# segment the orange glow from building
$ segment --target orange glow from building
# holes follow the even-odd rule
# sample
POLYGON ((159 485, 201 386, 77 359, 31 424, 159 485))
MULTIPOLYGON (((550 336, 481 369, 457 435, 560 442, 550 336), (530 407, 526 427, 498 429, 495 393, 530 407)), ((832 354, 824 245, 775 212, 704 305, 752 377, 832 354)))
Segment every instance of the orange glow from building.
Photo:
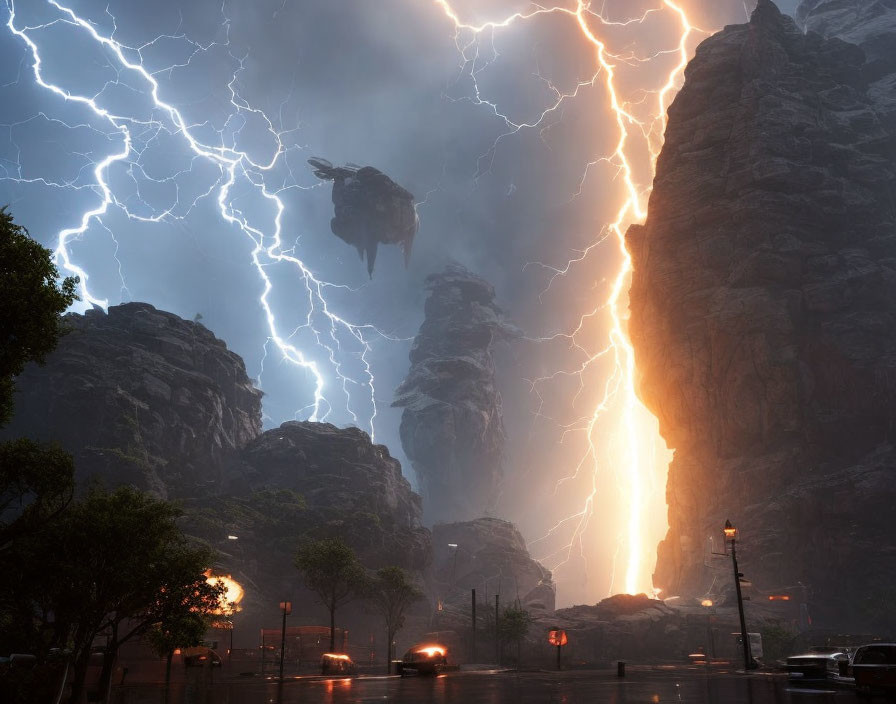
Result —
POLYGON ((711 599, 703 599, 701 602, 701 606, 706 607, 712 607, 714 603, 711 599))
POLYGON ((214 574, 213 570, 209 569, 204 573, 209 584, 215 585, 220 581, 223 585, 225 591, 221 598, 221 607, 217 613, 227 615, 240 610, 239 605, 244 596, 244 589, 230 574, 224 575, 214 574))
POLYGON ((350 660, 349 656, 344 654, 330 653, 324 653, 322 657, 324 658, 328 658, 345 661, 350 660))
POLYGON ((446 652, 445 648, 441 646, 434 645, 430 646, 426 646, 418 649, 415 651, 420 654, 424 654, 428 657, 440 656, 444 656, 446 652))
POLYGON ((787 595, 769 595, 768 598, 769 601, 789 601, 791 596, 787 595))

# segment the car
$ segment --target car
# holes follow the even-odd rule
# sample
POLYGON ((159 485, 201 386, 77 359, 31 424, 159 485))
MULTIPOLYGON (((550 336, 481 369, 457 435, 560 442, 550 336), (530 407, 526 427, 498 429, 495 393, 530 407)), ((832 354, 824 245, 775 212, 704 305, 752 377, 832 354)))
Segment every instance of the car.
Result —
POLYGON ((852 660, 852 670, 858 694, 868 696, 879 690, 884 690, 892 694, 896 691, 896 644, 890 643, 877 643, 860 646, 856 651, 852 660))
POLYGON ((843 669, 849 664, 849 653, 847 649, 831 646, 812 646, 807 653, 788 657, 785 666, 789 679, 808 683, 830 681, 834 680, 843 674, 843 669))
POLYGON ((222 663, 220 656, 213 650, 205 646, 195 646, 183 650, 184 665, 187 667, 203 667, 208 665, 216 667, 220 667, 222 663))
POLYGON ((415 646, 408 650, 402 659, 397 665, 397 675, 406 676, 411 674, 428 675, 435 675, 442 671, 447 665, 447 648, 440 645, 427 644, 415 646))
POLYGON ((335 653, 324 653, 321 658, 321 671, 322 675, 354 675, 356 670, 354 663, 348 655, 335 653))

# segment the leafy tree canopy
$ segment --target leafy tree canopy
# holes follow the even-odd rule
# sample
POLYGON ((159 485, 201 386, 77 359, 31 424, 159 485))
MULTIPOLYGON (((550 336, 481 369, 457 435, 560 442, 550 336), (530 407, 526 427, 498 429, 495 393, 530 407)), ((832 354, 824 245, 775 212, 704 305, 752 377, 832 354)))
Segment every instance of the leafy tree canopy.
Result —
POLYGON ((327 538, 322 540, 308 541, 301 545, 296 554, 295 565, 302 573, 306 587, 316 594, 330 612, 330 650, 335 649, 335 612, 337 608, 363 593, 367 589, 368 583, 367 576, 352 548, 339 538, 327 538))
POLYGON ((52 261, 52 253, 31 238, 25 228, 16 224, 5 208, 0 208, 0 426, 8 422, 13 412, 13 380, 29 361, 43 363, 46 355, 54 349, 62 332, 60 315, 76 300, 75 287, 78 282, 77 278, 69 277, 58 283, 58 271, 52 261))
POLYGON ((0 571, 16 570, 9 589, 0 594, 0 620, 18 627, 7 632, 9 638, 25 639, 29 629, 38 636, 31 639, 51 647, 70 647, 74 664, 73 702, 80 696, 93 642, 102 633, 108 638, 107 656, 102 678, 109 678, 119 645, 146 632, 157 623, 166 628, 193 613, 208 615, 218 609, 223 588, 208 584, 204 572, 213 564, 214 554, 207 548, 194 546, 183 536, 176 522, 182 512, 176 506, 126 486, 111 492, 93 487, 83 499, 71 505, 59 519, 45 529, 15 542, 12 548, 0 552, 0 571))
POLYGON ((58 448, 42 446, 24 438, 0 444, 0 550, 4 549, 16 537, 43 528, 66 508, 72 499, 74 484, 74 468, 71 456, 58 448))

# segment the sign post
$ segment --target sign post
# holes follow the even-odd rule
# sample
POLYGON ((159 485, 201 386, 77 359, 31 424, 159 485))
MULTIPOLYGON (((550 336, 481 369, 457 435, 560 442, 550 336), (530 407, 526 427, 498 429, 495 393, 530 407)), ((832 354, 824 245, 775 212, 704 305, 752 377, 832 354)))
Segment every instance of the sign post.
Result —
POLYGON ((567 644, 568 640, 565 630, 555 629, 549 632, 548 640, 550 644, 556 646, 557 650, 557 669, 562 670, 562 647, 567 644))

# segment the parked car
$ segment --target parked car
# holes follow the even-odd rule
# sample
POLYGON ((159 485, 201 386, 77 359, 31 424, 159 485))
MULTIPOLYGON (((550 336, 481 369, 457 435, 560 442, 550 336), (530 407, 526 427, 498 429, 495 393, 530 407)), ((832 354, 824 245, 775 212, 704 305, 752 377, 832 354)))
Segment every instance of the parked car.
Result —
POLYGON ((218 667, 222 665, 220 656, 213 650, 205 646, 198 646, 183 649, 184 665, 187 667, 200 667, 208 665, 218 667))
POLYGON ((447 664, 447 648, 440 645, 418 645, 407 651, 397 666, 397 674, 404 676, 412 674, 431 675, 438 674, 447 664))
POLYGON ((345 675, 347 676, 354 675, 356 671, 355 665, 349 656, 344 654, 330 653, 324 653, 321 659, 321 671, 323 675, 345 675))
POLYGON ((856 651, 852 660, 852 670, 855 681, 857 694, 870 695, 879 690, 884 690, 890 693, 896 692, 896 644, 886 643, 862 645, 856 651))
POLYGON ((790 679, 808 683, 833 680, 842 675, 842 670, 849 662, 849 654, 846 649, 833 646, 812 646, 807 653, 788 657, 786 661, 785 668, 790 679))

